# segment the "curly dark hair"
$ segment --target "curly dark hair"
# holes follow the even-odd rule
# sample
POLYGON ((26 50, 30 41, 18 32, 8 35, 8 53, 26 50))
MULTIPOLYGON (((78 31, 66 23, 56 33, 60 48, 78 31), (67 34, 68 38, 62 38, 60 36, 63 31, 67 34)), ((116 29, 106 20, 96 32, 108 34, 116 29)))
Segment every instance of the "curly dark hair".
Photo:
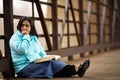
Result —
POLYGON ((35 27, 33 19, 30 17, 21 17, 19 21, 17 27, 17 31, 18 29, 21 33, 21 28, 23 21, 27 20, 30 24, 31 28, 30 35, 34 35, 38 37, 35 27))

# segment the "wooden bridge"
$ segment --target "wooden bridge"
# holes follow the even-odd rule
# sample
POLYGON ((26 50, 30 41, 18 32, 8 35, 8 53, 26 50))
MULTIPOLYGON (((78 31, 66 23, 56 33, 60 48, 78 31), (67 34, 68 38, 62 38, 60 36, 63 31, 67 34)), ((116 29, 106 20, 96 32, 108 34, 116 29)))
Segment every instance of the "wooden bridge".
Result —
MULTIPOLYGON (((91 61, 91 65, 90 67, 83 78, 79 78, 76 76, 68 78, 54 78, 51 80, 75 80, 79 79, 84 80, 120 80, 120 67, 119 69, 120 63, 120 49, 119 51, 120 45, 120 25, 119 27, 120 19, 120 0, 75 0, 77 1, 71 0, 0 0, 0 50, 2 53, 2 55, 0 55, 0 72, 5 72, 4 78, 8 77, 11 79, 10 77, 14 77, 14 72, 10 71, 13 70, 11 64, 11 57, 9 45, 9 40, 13 34, 16 30, 16 25, 21 16, 27 16, 32 17, 35 23, 39 38, 44 47, 48 54, 59 54, 63 57, 68 57, 68 60, 74 60, 72 61, 67 61, 67 63, 72 64, 78 64, 88 57, 85 56, 87 51, 90 54, 89 57, 91 61), (42 10, 42 5, 44 5, 47 7, 46 11, 46 15, 43 13, 46 9, 42 10), (83 57, 78 60, 76 60, 76 57, 83 57), (93 54, 96 50, 97 54, 93 54), (27 8, 23 5, 28 5, 27 8), (79 56, 74 57, 74 55, 78 55, 79 56)), ((0 79, 4 79, 2 75, 0 75, 0 79)), ((62 58, 64 59, 62 60, 66 62, 66 59, 62 58)), ((14 79, 18 80, 20 79, 15 78, 14 79)))

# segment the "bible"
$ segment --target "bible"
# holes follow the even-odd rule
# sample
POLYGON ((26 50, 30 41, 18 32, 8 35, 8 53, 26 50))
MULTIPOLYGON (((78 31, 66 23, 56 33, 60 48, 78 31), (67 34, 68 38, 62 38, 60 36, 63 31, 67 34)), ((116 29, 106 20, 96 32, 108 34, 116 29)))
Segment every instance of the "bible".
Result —
POLYGON ((59 55, 47 55, 42 58, 37 59, 33 62, 35 63, 38 63, 47 61, 54 60, 58 60, 62 57, 59 55))

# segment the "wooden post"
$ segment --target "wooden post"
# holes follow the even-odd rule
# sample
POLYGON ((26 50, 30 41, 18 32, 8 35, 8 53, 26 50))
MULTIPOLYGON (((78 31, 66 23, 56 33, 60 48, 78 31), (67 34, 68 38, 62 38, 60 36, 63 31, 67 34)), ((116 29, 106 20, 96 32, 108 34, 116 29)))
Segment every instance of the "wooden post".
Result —
POLYGON ((41 6, 41 2, 38 0, 34 0, 38 11, 39 17, 40 21, 41 19, 41 23, 43 30, 44 34, 47 44, 49 52, 50 50, 51 52, 52 48, 50 40, 48 33, 48 32, 44 18, 44 17, 41 6))
POLYGON ((7 66, 2 66, 8 68, 10 68, 5 72, 3 72, 3 76, 6 78, 14 77, 15 75, 12 63, 10 51, 9 45, 9 41, 13 33, 13 0, 3 0, 3 4, 4 16, 4 28, 5 42, 5 56, 6 60, 8 60, 6 64, 10 64, 7 66))
POLYGON ((57 8, 57 0, 52 0, 52 14, 51 12, 52 16, 52 25, 53 39, 53 50, 58 50, 59 49, 58 42, 58 21, 57 8))

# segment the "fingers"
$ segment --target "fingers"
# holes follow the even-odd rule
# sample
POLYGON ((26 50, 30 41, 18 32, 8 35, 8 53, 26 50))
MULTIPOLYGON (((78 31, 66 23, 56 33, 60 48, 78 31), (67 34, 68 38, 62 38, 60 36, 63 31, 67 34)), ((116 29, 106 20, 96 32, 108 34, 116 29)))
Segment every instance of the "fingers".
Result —
POLYGON ((22 35, 27 35, 28 33, 28 31, 24 30, 25 31, 21 31, 22 35))

